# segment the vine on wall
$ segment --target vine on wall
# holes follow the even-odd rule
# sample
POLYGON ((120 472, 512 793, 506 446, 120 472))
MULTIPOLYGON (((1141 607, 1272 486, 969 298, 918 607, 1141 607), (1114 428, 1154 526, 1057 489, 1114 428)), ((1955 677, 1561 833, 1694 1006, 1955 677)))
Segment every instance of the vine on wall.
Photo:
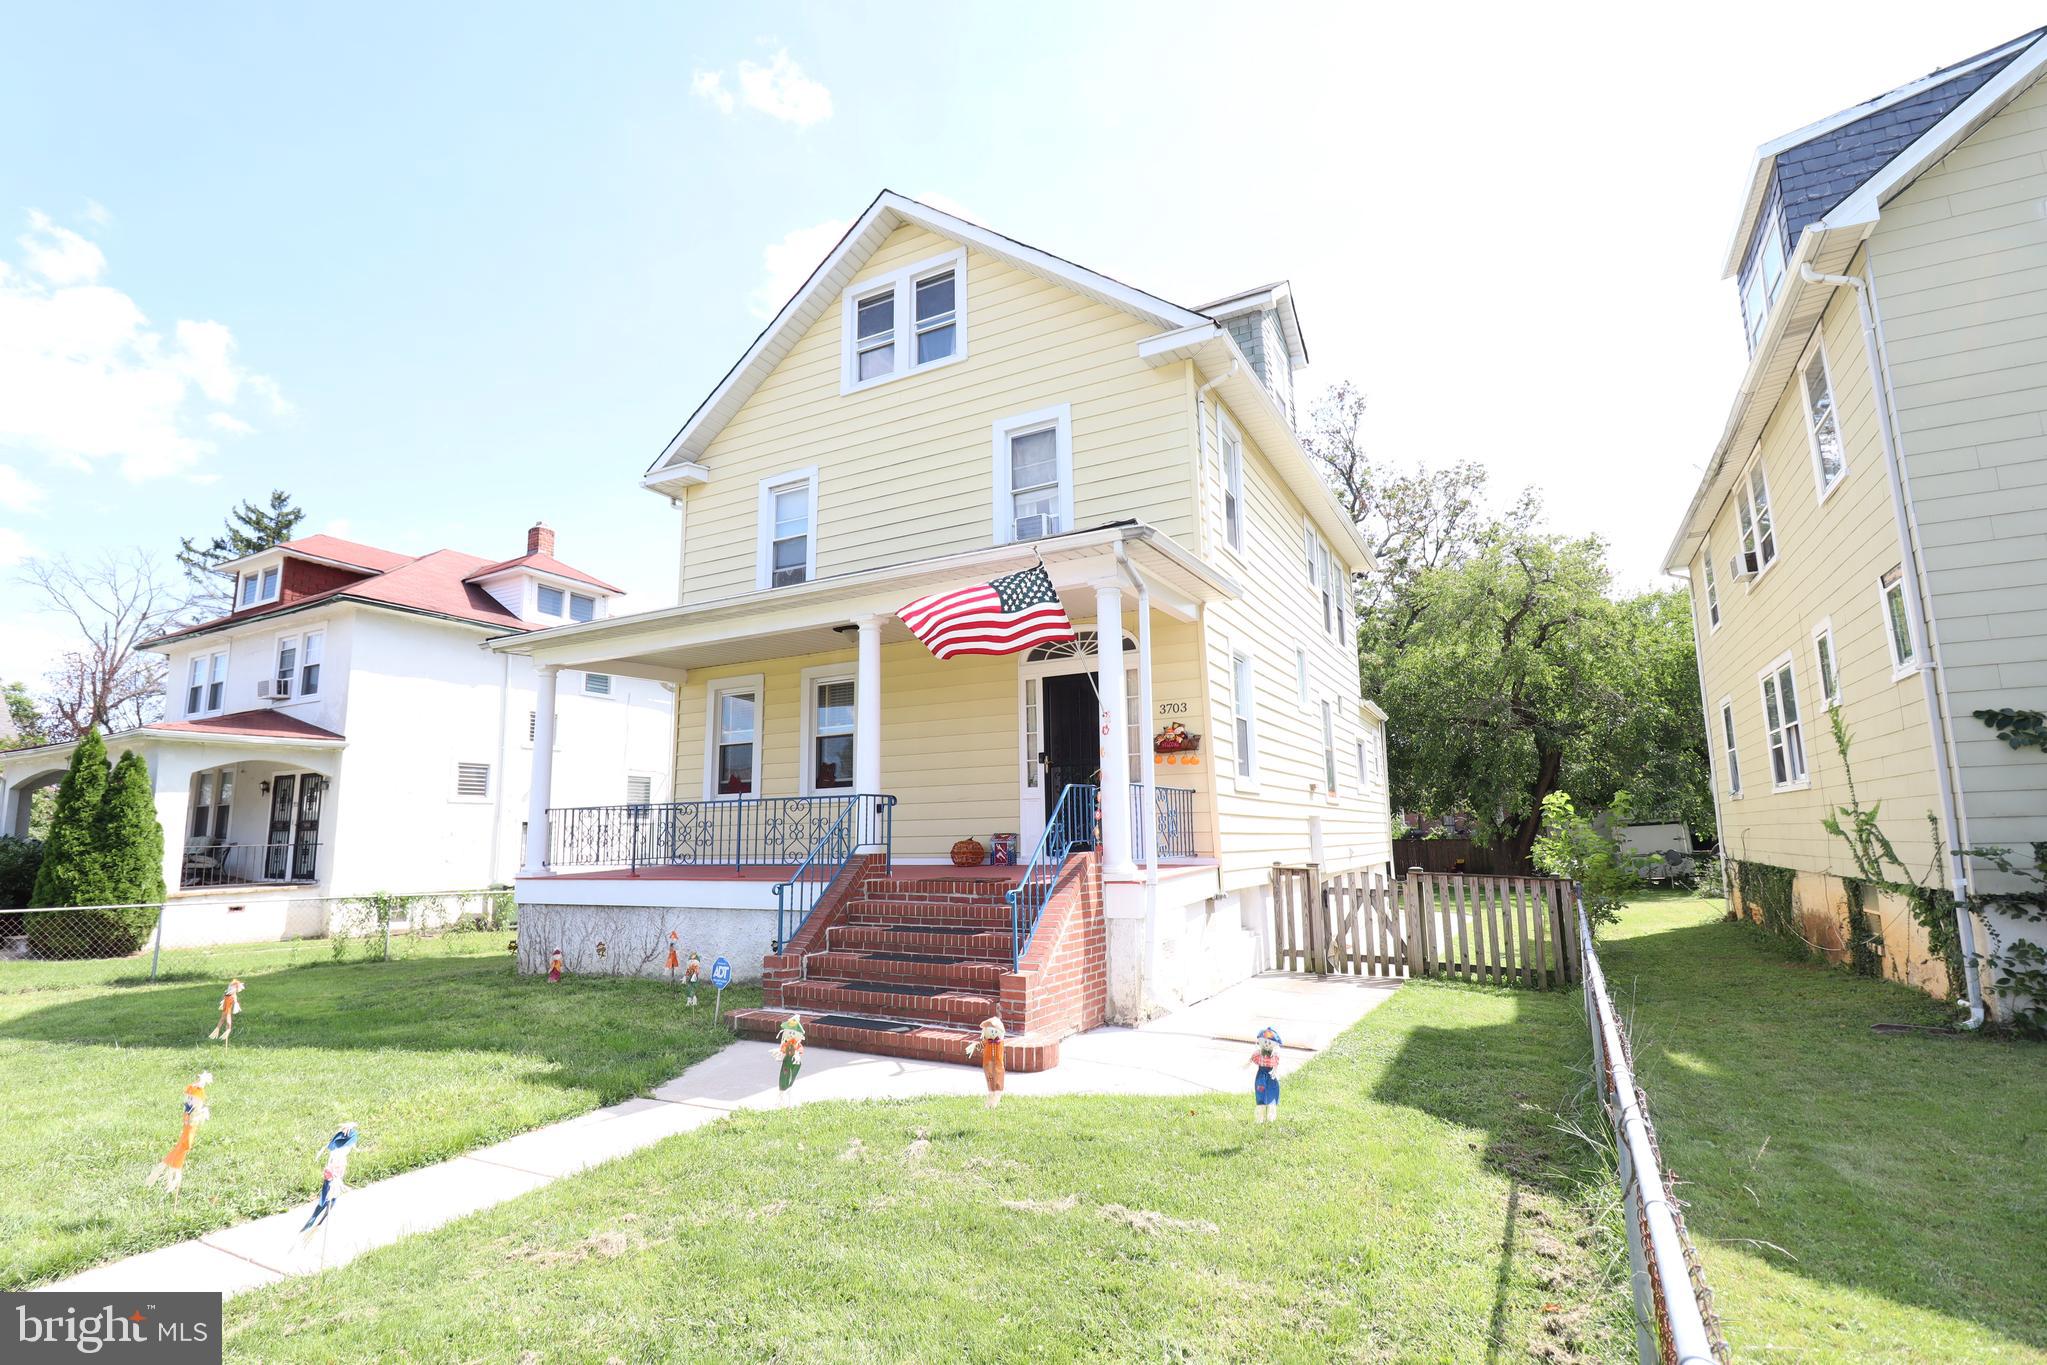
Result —
POLYGON ((1793 890, 1796 873, 1791 869, 1750 861, 1734 861, 1737 887, 1743 900, 1756 906, 1764 930, 1808 952, 1813 948, 1801 934, 1796 912, 1793 890))
POLYGON ((1864 910, 1870 884, 1856 878, 1845 879, 1848 900, 1847 941, 1850 968, 1855 975, 1873 978, 1881 978, 1885 944, 1880 928, 1880 921, 1864 910))

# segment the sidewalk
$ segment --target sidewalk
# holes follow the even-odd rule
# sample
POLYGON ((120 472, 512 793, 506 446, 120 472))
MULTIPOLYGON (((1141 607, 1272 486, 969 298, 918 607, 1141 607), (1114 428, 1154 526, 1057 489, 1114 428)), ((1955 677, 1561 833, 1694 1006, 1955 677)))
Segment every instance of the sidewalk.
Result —
MULTIPOLYGON (((346 1263, 362 1253, 539 1189, 578 1171, 716 1121, 736 1109, 777 1107, 775 1049, 768 1043, 738 1041, 659 1087, 651 1095, 547 1126, 444 1162, 345 1191, 324 1234, 302 1249, 297 1236, 311 1202, 292 1210, 91 1269, 43 1289, 102 1292, 237 1292, 346 1263)), ((1393 980, 1317 979, 1273 974, 1241 982, 1210 999, 1137 1028, 1103 1028, 1065 1040, 1056 1069, 1008 1078, 1010 1104, 1032 1095, 1081 1093, 1153 1095, 1242 1091, 1249 1109, 1248 1057, 1256 1030, 1270 1023, 1286 1041, 1281 1074, 1295 1068, 1393 993, 1393 980)), ((978 1068, 842 1052, 811 1047, 789 1102, 982 1095, 985 1087, 978 1068)))

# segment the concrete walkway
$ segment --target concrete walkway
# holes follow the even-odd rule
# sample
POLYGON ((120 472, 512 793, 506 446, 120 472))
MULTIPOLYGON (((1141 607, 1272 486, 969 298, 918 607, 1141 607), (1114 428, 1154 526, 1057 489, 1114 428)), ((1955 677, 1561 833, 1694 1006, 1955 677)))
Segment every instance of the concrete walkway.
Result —
MULTIPOLYGON (((544 1127, 451 1160, 345 1191, 325 1234, 302 1248, 297 1231, 311 1204, 192 1240, 104 1265, 42 1288, 102 1292, 216 1291, 226 1295, 346 1263, 362 1253, 539 1189, 571 1174, 709 1124, 740 1108, 773 1108, 779 1103, 773 1045, 738 1041, 656 1089, 652 1094, 544 1127)), ((1293 1069, 1392 994, 1394 980, 1316 979, 1274 974, 1250 979, 1198 1004, 1136 1028, 1103 1028, 1065 1040, 1056 1069, 1009 1077, 1010 1104, 1030 1095, 1081 1093, 1151 1095, 1241 1091, 1249 1101, 1248 1058, 1256 1031, 1270 1023, 1284 1039, 1281 1074, 1293 1069)), ((815 1048, 810 1048, 788 1102, 985 1094, 979 1069, 815 1048)))

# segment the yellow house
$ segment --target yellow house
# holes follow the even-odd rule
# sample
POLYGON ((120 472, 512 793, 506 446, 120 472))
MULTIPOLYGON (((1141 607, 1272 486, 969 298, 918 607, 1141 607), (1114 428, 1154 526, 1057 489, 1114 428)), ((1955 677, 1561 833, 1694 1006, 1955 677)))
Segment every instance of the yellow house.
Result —
POLYGON ((534 955, 609 935, 599 970, 628 970, 667 931, 751 976, 753 959, 775 964, 858 857, 885 857, 888 893, 901 903, 919 878, 981 908, 1010 935, 1012 975, 1069 854, 1098 873, 1106 1014, 1133 1018, 1261 970, 1273 863, 1386 870, 1390 861, 1383 714, 1360 693, 1348 583, 1373 566, 1355 527, 1323 486, 1296 433, 1293 373, 1308 360, 1289 287, 1274 284, 1186 309, 987 229, 884 191, 669 442, 639 482, 673 504, 680 542, 678 606, 496 642, 537 662, 545 688, 588 672, 661 678, 677 688, 673 805, 565 811, 549 802, 549 711, 538 708, 521 933, 534 955), (912 600, 992 582, 1042 565, 1075 636, 1013 653, 937 659, 897 615, 912 600), (1008 862, 953 875, 953 846, 968 839, 1008 862))
POLYGON ((1865 966, 1965 1000, 1980 1019, 1984 989, 1972 958, 2022 935, 2022 927, 1982 913, 1970 898, 2001 887, 1996 871, 1956 850, 2026 846, 2047 837, 2047 756, 2007 748, 1975 711, 2047 708, 2047 292, 2047 84, 2047 43, 2037 31, 1787 135, 1760 148, 1725 268, 1737 280, 1751 361, 1665 566, 1690 578, 1724 850, 1746 876, 1737 894, 1743 910, 1865 966), (1848 843, 1823 830, 1822 819, 1850 802, 1848 775, 1831 735, 1835 712, 1848 729, 1855 791, 1931 895, 1911 904, 1859 887, 1848 843))

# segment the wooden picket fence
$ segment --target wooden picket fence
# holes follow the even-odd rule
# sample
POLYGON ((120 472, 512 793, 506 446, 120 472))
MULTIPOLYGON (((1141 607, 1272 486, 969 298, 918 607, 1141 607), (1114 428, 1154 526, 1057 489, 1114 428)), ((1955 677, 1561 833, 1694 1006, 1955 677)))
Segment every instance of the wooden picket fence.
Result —
POLYGON ((1561 879, 1412 872, 1399 880, 1363 870, 1325 875, 1318 867, 1273 865, 1270 926, 1270 960, 1277 969, 1317 974, 1407 977, 1427 976, 1548 989, 1582 980, 1582 965, 1570 918, 1573 896, 1570 883, 1561 879))

